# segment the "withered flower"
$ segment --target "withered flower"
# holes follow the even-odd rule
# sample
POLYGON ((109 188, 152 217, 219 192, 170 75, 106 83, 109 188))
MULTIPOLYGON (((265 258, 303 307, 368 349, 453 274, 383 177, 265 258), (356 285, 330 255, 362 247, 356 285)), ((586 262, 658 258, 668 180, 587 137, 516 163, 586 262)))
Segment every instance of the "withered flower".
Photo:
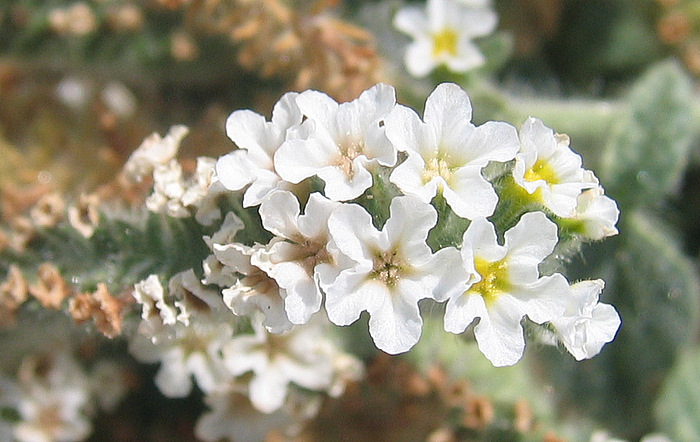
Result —
POLYGON ((29 293, 33 296, 46 308, 59 309, 64 299, 71 295, 71 290, 66 282, 62 277, 58 269, 52 264, 48 263, 44 263, 39 266, 38 273, 38 281, 29 287, 29 293))

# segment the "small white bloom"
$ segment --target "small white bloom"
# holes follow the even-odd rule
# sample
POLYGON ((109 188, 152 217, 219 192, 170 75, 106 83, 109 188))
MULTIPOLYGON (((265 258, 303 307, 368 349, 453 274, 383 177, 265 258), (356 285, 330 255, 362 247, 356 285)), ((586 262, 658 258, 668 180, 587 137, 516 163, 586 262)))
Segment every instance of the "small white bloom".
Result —
POLYGON ((176 307, 165 301, 165 290, 157 275, 151 274, 146 279, 135 284, 133 295, 137 302, 142 305, 142 319, 148 320, 155 315, 160 315, 163 324, 169 325, 174 324, 177 320, 178 311, 176 307))
POLYGON ((268 273, 286 293, 284 300, 286 313, 293 324, 304 324, 320 309, 322 297, 321 280, 329 282, 337 276, 338 271, 331 254, 326 247, 329 241, 327 221, 332 211, 340 205, 315 192, 310 195, 303 215, 301 214, 298 200, 290 191, 274 191, 262 203, 259 210, 263 225, 269 231, 277 235, 266 247, 251 257, 251 263, 268 273))
POLYGON ((66 353, 58 353, 48 358, 48 369, 40 363, 40 357, 29 357, 24 360, 18 374, 21 392, 21 396, 16 406, 21 421, 14 426, 14 437, 17 441, 26 442, 82 441, 91 433, 92 427, 88 415, 91 404, 90 390, 85 373, 72 356, 66 353))
POLYGON ((499 199, 491 184, 482 175, 480 170, 491 161, 505 162, 513 159, 519 147, 516 129, 504 122, 492 122, 476 127, 471 123, 472 110, 468 95, 456 84, 442 83, 427 98, 423 122, 413 110, 403 106, 396 106, 386 121, 386 134, 398 149, 407 151, 408 158, 394 170, 389 179, 405 193, 418 196, 424 202, 429 203, 438 192, 442 192, 448 204, 457 215, 469 219, 492 214, 499 199))
POLYGON ((341 354, 331 342, 323 337, 324 328, 320 324, 313 322, 297 327, 285 334, 270 334, 254 320, 255 335, 237 336, 224 347, 223 352, 226 366, 231 374, 237 377, 252 372, 253 376, 249 384, 250 399, 255 408, 265 413, 271 413, 281 408, 286 400, 290 383, 309 390, 318 391, 327 391, 335 387, 337 373, 335 359, 341 354))
POLYGON ((513 171, 513 176, 517 184, 523 187, 528 193, 533 195, 548 209, 558 216, 567 218, 575 216, 578 195, 585 189, 597 187, 597 180, 591 172, 583 169, 581 157, 570 149, 568 136, 556 134, 539 120, 531 117, 523 125, 520 132, 521 148, 517 155, 513 171))
POLYGON ((176 157, 182 139, 186 136, 189 131, 187 127, 179 125, 171 127, 167 135, 163 139, 159 134, 154 133, 145 139, 139 147, 131 155, 125 164, 124 171, 127 177, 135 181, 140 181, 146 176, 151 174, 155 167, 167 165, 172 160, 176 157))
POLYGON ((195 218, 200 224, 207 225, 211 225, 216 220, 221 219, 221 213, 216 203, 218 197, 228 190, 219 182, 215 172, 216 159, 207 157, 197 157, 196 171, 190 179, 181 198, 181 202, 184 207, 192 207, 196 208, 195 218))
POLYGON ((271 122, 266 122, 264 117, 249 110, 237 110, 228 117, 226 124, 227 135, 239 148, 218 159, 216 166, 216 171, 222 185, 227 189, 237 191, 249 186, 244 195, 243 206, 248 207, 258 205, 269 192, 279 188, 285 189, 290 186, 280 179, 273 162, 273 156, 285 139, 288 130, 302 122, 302 115, 294 99, 299 94, 290 92, 282 96, 273 109, 271 122))
POLYGON ((328 223, 330 234, 340 252, 350 260, 342 270, 334 282, 326 288, 326 310, 331 321, 337 325, 348 325, 358 319, 362 311, 370 313, 369 326, 370 334, 379 349, 392 354, 408 351, 419 339, 423 327, 418 305, 419 300, 426 298, 444 300, 455 292, 461 293, 466 286, 467 275, 461 268, 458 250, 451 248, 444 248, 433 254, 426 242, 428 231, 436 225, 437 213, 433 207, 412 196, 401 196, 393 198, 390 208, 390 217, 381 231, 376 230, 372 224, 371 217, 360 205, 348 204, 337 208, 330 217, 328 223))
POLYGON ((290 329, 293 325, 288 318, 285 308, 284 300, 287 295, 285 290, 280 287, 275 280, 262 269, 252 264, 251 257, 264 247, 259 245, 251 247, 236 243, 222 245, 214 243, 214 254, 221 263, 231 268, 241 276, 232 286, 222 291, 224 302, 235 315, 241 316, 250 315, 257 311, 262 312, 265 317, 264 324, 271 333, 281 333, 290 329))
POLYGON ((254 407, 249 400, 246 388, 234 383, 228 388, 212 392, 203 399, 211 409, 202 415, 197 422, 195 429, 195 434, 199 439, 209 442, 217 442, 223 440, 228 440, 236 442, 250 442, 268 440, 270 431, 277 430, 291 438, 299 432, 305 422, 316 416, 321 404, 319 395, 299 394, 289 394, 283 407, 271 413, 264 413, 254 407))
POLYGON ((552 252, 558 240, 556 225, 547 219, 543 212, 525 213, 517 225, 505 233, 505 245, 499 246, 494 226, 484 218, 474 219, 463 236, 462 256, 465 269, 479 278, 465 291, 448 300, 444 321, 445 330, 457 334, 462 333, 477 318, 481 318, 474 330, 479 350, 496 366, 512 365, 521 358, 525 345, 521 321, 526 314, 530 320, 540 324, 561 317, 564 311, 569 285, 561 273, 539 278, 538 264, 552 252))
POLYGON ((193 387, 191 376, 195 378, 198 387, 206 394, 227 380, 229 376, 223 364, 221 349, 232 337, 232 327, 220 317, 201 315, 188 326, 178 323, 172 326, 155 329, 151 334, 141 329, 132 339, 129 344, 129 351, 139 361, 145 363, 161 362, 161 366, 155 377, 155 382, 160 391, 167 397, 186 397, 193 387))
POLYGON ((599 240, 619 233, 616 227, 619 217, 619 210, 615 201, 605 195, 602 187, 597 187, 585 190, 577 197, 576 213, 573 219, 581 221, 583 235, 593 240, 599 240))
POLYGON ((225 305, 221 296, 218 291, 207 289, 196 276, 192 268, 178 273, 171 277, 168 284, 169 292, 169 296, 174 299, 173 305, 179 310, 177 319, 185 325, 189 325, 189 321, 192 314, 199 312, 207 313, 214 311, 225 309, 225 305))
POLYGON ((398 11, 394 19, 394 26, 414 39, 407 49, 404 60, 409 73, 416 77, 424 77, 440 65, 446 65, 452 72, 465 72, 485 64, 485 59, 472 39, 492 34, 499 18, 486 2, 470 2, 451 0, 427 0, 425 11, 415 6, 405 7, 398 11))
POLYGON ((182 168, 178 161, 174 159, 164 165, 156 165, 153 173, 154 185, 152 194, 146 199, 145 204, 150 211, 157 213, 162 212, 173 217, 187 217, 191 214, 182 203, 182 198, 186 191, 186 185, 183 178, 182 168))
POLYGON ((290 137, 279 149, 274 158, 276 168, 281 177, 292 183, 300 183, 303 179, 316 175, 325 181, 325 195, 333 201, 344 201, 356 198, 372 185, 372 175, 367 169, 370 163, 375 162, 385 166, 393 166, 396 161, 396 150, 385 136, 383 121, 395 104, 395 92, 393 87, 383 84, 378 84, 361 94, 359 98, 350 102, 339 104, 326 94, 311 90, 301 93, 296 100, 301 111, 307 118, 304 124, 304 136, 290 137))
POLYGON ((570 353, 578 360, 588 359, 598 354, 604 345, 614 339, 621 323, 620 317, 613 306, 598 302, 600 294, 605 284, 602 280, 591 280, 583 281, 571 285, 571 293, 566 310, 563 316, 553 319, 551 323, 561 341, 570 353))

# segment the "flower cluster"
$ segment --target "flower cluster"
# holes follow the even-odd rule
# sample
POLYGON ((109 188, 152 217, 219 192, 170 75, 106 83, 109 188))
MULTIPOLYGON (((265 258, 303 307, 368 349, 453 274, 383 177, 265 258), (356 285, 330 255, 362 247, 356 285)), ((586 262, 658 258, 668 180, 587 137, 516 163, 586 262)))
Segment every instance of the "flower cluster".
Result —
MULTIPOLYGON (((182 195, 169 198, 197 218, 204 200, 209 202, 211 233, 203 238, 211 253, 202 263, 201 278, 192 269, 172 276, 166 288, 156 274, 135 285, 134 297, 143 308, 139 332, 131 341, 131 351, 139 360, 163 363, 155 381, 167 396, 185 396, 192 388, 191 375, 214 408, 199 424, 200 435, 215 439, 236 426, 223 423, 232 399, 247 394, 251 405, 274 421, 288 419, 287 408, 299 391, 339 394, 346 383, 362 374, 359 362, 336 348, 320 331, 331 323, 342 327, 354 323, 366 311, 369 317, 369 332, 377 348, 393 355, 408 351, 419 341, 423 326, 422 301, 444 303, 444 330, 460 335, 472 326, 479 349, 496 366, 515 364, 525 349, 524 320, 541 328, 549 343, 560 343, 578 359, 593 357, 615 334, 621 321, 614 308, 598 301, 604 283, 599 280, 570 284, 562 273, 541 274, 540 266, 563 241, 569 246, 615 234, 618 209, 603 191, 593 173, 582 168, 581 158, 570 150, 567 140, 531 117, 519 130, 503 121, 472 125, 470 99, 456 84, 440 84, 427 100, 423 117, 396 102, 394 88, 380 83, 350 102, 340 104, 321 92, 286 93, 274 107, 271 121, 249 110, 233 111, 226 123, 226 131, 238 148, 216 160, 215 169, 199 170, 188 180, 190 187, 206 189, 193 204, 185 204, 182 195)), ((159 193, 159 169, 173 165, 173 148, 184 133, 176 129, 164 139, 153 137, 129 160, 130 171, 153 171, 155 194, 159 193)))
MULTIPOLYGON (((224 302, 236 316, 261 311, 268 332, 279 333, 305 323, 322 308, 335 325, 349 325, 368 311, 370 334, 379 349, 393 354, 408 351, 419 339, 423 322, 418 303, 425 298, 447 303, 445 330, 460 334, 479 317, 475 338, 485 355, 496 365, 512 365, 521 357, 524 346, 522 318, 558 331, 562 341, 578 357, 583 347, 596 348, 613 338, 607 333, 570 340, 569 322, 587 314, 596 306, 572 305, 578 297, 562 274, 539 275, 538 265, 552 253, 559 240, 559 229, 580 239, 597 239, 616 233, 617 209, 614 201, 605 196, 593 173, 581 168, 581 158, 568 147, 568 138, 557 134, 532 117, 519 130, 504 122, 490 122, 477 127, 471 123, 471 105, 467 94, 455 84, 440 84, 427 99, 423 119, 409 108, 396 103, 394 88, 380 83, 351 102, 340 104, 319 91, 286 94, 276 105, 270 122, 249 110, 236 111, 227 119, 227 133, 239 148, 216 161, 216 178, 223 187, 241 195, 243 207, 257 209, 262 227, 273 236, 267 243, 246 244, 235 239, 249 227, 230 212, 220 231, 207 240, 213 253, 204 264, 204 282, 221 286, 224 302), (518 224, 506 231, 497 207, 504 204, 517 213, 518 224), (499 162, 504 172, 487 180, 484 167, 499 162), (447 245, 430 242, 435 233, 451 236, 447 245), (442 223, 449 217, 460 219, 461 223, 442 223), (505 234, 504 246, 496 239, 505 234)), ((618 316, 590 326, 617 329, 618 316)))

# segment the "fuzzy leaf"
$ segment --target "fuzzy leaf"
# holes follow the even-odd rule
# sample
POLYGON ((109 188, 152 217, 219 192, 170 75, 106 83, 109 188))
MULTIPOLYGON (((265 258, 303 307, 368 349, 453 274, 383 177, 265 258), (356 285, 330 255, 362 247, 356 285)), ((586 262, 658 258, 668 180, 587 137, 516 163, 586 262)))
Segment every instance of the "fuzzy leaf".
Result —
POLYGON ((676 191, 688 160, 693 134, 691 111, 692 85, 677 63, 667 62, 653 68, 638 81, 628 98, 629 110, 621 116, 613 130, 604 155, 601 173, 602 181, 612 196, 624 207, 644 205, 651 206, 676 191))
POLYGON ((615 340, 602 349, 601 354, 592 359, 578 363, 566 355, 553 355, 544 365, 558 389, 563 393, 563 402, 575 408, 591 412, 604 426, 626 438, 638 438, 651 430, 653 404, 661 382, 674 364, 678 354, 691 342, 697 330, 700 283, 692 261, 683 253, 672 232, 660 221, 640 211, 627 213, 620 228, 621 235, 612 241, 596 244, 584 254, 585 265, 571 268, 570 279, 599 277, 607 281, 601 300, 615 306, 622 319, 622 325, 615 340))
POLYGON ((697 347, 694 351, 683 354, 664 385, 662 392, 656 406, 655 414, 657 418, 658 430, 662 432, 672 440, 700 440, 700 384, 697 380, 700 369, 700 352, 697 347))

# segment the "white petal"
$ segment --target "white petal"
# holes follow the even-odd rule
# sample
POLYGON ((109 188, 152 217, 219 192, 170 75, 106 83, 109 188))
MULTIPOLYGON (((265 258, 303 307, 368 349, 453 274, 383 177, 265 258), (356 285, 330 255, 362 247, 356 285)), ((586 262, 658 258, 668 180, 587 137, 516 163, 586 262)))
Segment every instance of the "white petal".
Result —
POLYGON ((406 7, 399 10, 394 17, 393 24, 397 29, 412 36, 416 36, 423 35, 427 29, 426 15, 422 9, 415 7, 406 7))
POLYGON ((456 171, 450 181, 450 186, 443 189, 443 194, 447 202, 455 213, 459 216, 468 219, 474 219, 478 217, 484 217, 492 215, 498 201, 498 197, 491 183, 484 179, 480 171, 480 167, 467 166, 461 168, 456 171))
POLYGON ((437 213, 431 205, 423 202, 416 196, 397 196, 392 199, 390 206, 390 216, 382 231, 386 232, 389 244, 400 245, 405 252, 411 256, 411 262, 415 265, 420 265, 420 261, 424 261, 430 256, 430 250, 426 243, 428 233, 435 225, 437 221, 437 213))
POLYGON ((259 212, 262 222, 264 228, 269 231, 278 236, 289 239, 293 239, 298 233, 297 221, 300 211, 299 203, 296 197, 293 193, 286 191, 276 191, 269 194, 267 198, 260 205, 259 212))
POLYGON ((248 158, 247 150, 237 150, 219 158, 216 164, 216 172, 220 183, 226 188, 230 190, 240 190, 244 187, 252 182, 256 177, 255 173, 257 168, 248 158))
POLYGON ((405 161, 395 168, 390 177, 390 181, 402 190, 405 194, 418 196, 422 202, 429 203, 437 193, 437 179, 431 179, 428 183, 424 183, 422 176, 425 169, 425 163, 422 157, 416 153, 410 152, 408 157, 405 161))
POLYGON ((417 343, 420 337, 422 328, 422 322, 417 303, 405 299, 397 293, 393 294, 386 293, 383 298, 383 302, 377 309, 370 312, 369 327, 370 334, 378 348, 390 354, 396 354, 408 351, 417 343))
POLYGON ((522 357, 525 346, 524 334, 520 321, 524 315, 510 302, 511 298, 501 295, 489 309, 489 314, 481 318, 474 331, 478 346, 481 352, 497 367, 513 365, 522 357))
POLYGON ((454 83, 442 83, 436 87, 426 100, 424 115, 423 119, 425 123, 434 128, 441 134, 449 134, 453 131, 455 127, 461 127, 470 122, 472 115, 472 107, 468 96, 464 90, 454 83))
POLYGON ((460 294, 449 299, 446 309, 444 319, 444 327, 445 331, 457 334, 463 333, 470 324, 478 317, 486 317, 488 314, 484 300, 480 295, 470 295, 466 294, 460 294))
POLYGON ((508 248, 508 253, 510 258, 517 256, 541 261, 552 253, 558 241, 558 229, 555 223, 549 220, 543 212, 531 212, 523 215, 517 225, 505 233, 505 247, 508 248))

